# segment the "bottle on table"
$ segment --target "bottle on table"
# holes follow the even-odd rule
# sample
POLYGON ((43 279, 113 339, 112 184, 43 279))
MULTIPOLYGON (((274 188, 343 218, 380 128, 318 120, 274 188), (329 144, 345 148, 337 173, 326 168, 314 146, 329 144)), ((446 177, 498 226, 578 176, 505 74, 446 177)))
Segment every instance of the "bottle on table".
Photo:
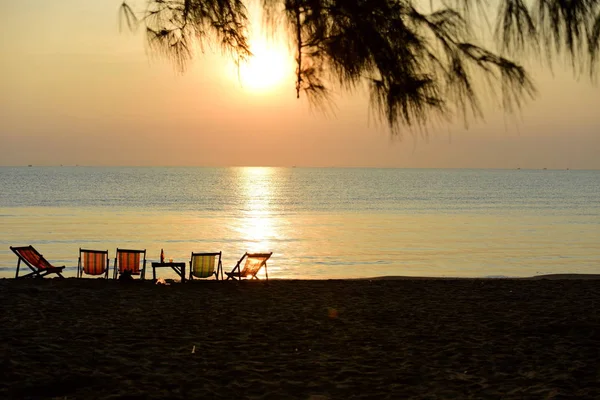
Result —
POLYGON ((161 249, 160 258, 160 262, 163 263, 164 263, 164 253, 163 249, 161 249))

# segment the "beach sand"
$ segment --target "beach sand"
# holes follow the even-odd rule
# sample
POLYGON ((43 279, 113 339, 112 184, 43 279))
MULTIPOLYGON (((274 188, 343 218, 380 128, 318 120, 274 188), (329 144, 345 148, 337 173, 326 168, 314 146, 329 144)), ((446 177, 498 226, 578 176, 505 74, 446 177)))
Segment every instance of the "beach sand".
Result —
POLYGON ((380 279, 316 281, 224 282, 205 281, 161 286, 146 282, 127 283, 89 279, 0 280, 2 369, 0 376, 0 398, 57 398, 61 399, 166 398, 346 399, 351 398, 432 399, 600 399, 600 279, 546 279, 380 279))

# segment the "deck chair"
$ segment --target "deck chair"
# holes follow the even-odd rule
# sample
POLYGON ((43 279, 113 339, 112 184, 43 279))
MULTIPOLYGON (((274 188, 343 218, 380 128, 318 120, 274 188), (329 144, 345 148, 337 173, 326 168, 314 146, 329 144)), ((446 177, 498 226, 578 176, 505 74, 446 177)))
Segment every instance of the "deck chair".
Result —
POLYGON ((243 278, 258 279, 257 274, 263 265, 265 269, 266 280, 268 280, 267 261, 273 253, 245 253, 237 263, 231 272, 224 272, 229 277, 226 279, 240 280, 243 278), (242 269, 240 266, 245 257, 246 261, 242 269))
POLYGON ((118 274, 122 274, 126 271, 129 271, 133 275, 141 275, 141 279, 145 279, 146 257, 146 250, 141 250, 121 249, 117 248, 114 263, 114 267, 113 278, 116 279, 118 274))
POLYGON ((193 280, 195 278, 207 278, 215 275, 216 280, 219 280, 219 271, 221 276, 220 279, 223 280, 223 274, 221 258, 222 252, 214 253, 197 253, 191 252, 189 280, 193 280), (215 272, 215 264, 217 268, 215 272))
POLYGON ((57 274, 60 278, 64 278, 62 272, 65 266, 57 267, 50 264, 32 245, 29 246, 15 247, 10 246, 10 249, 17 255, 18 260, 15 278, 39 277, 43 277, 50 274, 57 274), (30 268, 32 272, 19 277, 19 272, 21 261, 30 268))
POLYGON ((104 275, 104 278, 108 278, 109 266, 108 250, 103 251, 97 250, 89 250, 80 248, 78 261, 77 278, 82 278, 83 274, 96 276, 100 275, 104 275))

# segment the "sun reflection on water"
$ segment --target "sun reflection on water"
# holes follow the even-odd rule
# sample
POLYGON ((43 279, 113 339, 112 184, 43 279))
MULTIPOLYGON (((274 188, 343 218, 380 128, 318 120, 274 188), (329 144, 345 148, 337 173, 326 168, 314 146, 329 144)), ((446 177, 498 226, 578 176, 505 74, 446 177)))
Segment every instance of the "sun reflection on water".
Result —
POLYGON ((270 247, 270 242, 277 234, 272 220, 274 219, 272 207, 273 187, 273 179, 276 172, 275 169, 266 167, 246 167, 241 169, 241 173, 239 178, 242 189, 242 197, 243 201, 242 210, 243 220, 241 224, 241 233, 249 247, 247 251, 267 251, 270 247))

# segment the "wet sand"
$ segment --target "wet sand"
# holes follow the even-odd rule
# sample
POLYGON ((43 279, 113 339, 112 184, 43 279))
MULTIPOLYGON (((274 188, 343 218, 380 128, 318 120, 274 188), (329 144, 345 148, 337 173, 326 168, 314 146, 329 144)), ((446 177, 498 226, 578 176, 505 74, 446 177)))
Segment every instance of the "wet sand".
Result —
POLYGON ((207 281, 161 286, 145 282, 127 283, 89 279, 0 280, 0 351, 3 371, 0 375, 0 398, 58 398, 63 399, 166 398, 346 399, 350 398, 431 399, 600 399, 600 280, 577 275, 531 279, 390 279, 326 281, 214 282, 207 281))

